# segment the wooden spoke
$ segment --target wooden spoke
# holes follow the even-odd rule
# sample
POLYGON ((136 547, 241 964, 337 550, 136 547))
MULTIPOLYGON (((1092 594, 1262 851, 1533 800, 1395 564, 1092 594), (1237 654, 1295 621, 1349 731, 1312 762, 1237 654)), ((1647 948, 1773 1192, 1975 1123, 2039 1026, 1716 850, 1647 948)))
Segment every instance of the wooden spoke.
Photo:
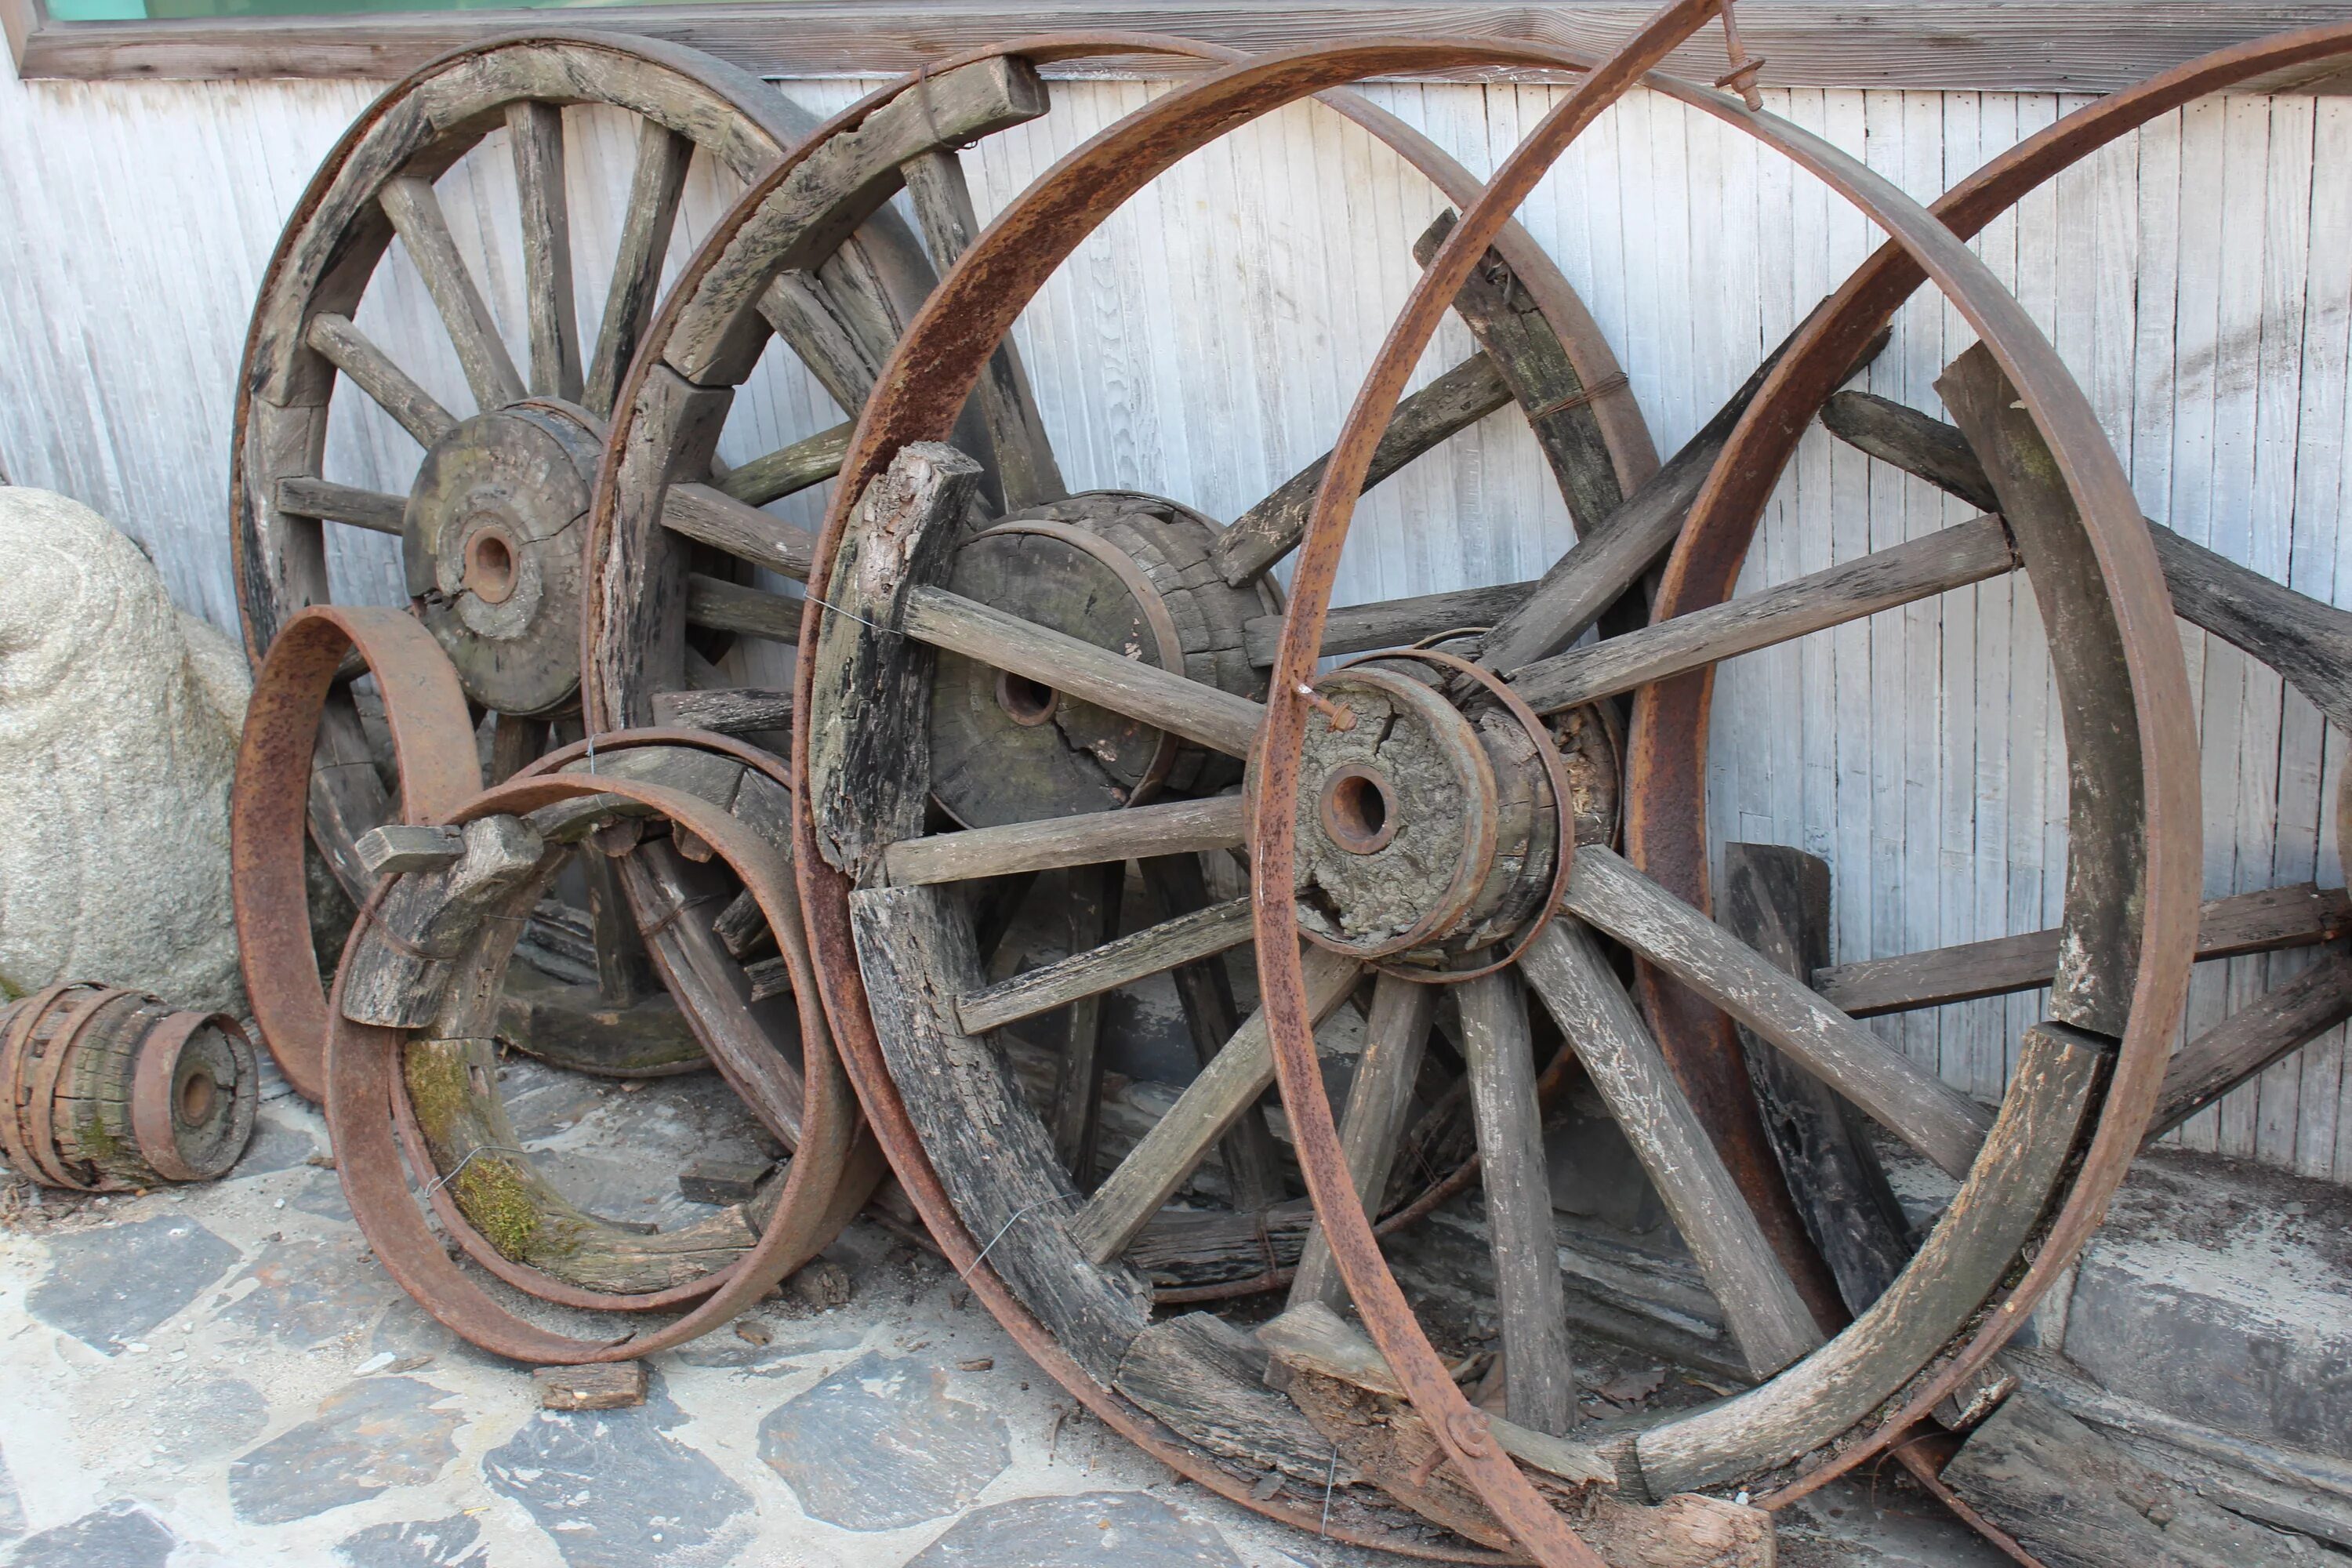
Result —
POLYGON ((2177 1050, 2169 1065, 2145 1139, 2152 1142, 2267 1067, 2352 1016, 2352 962, 2340 952, 2331 952, 2313 965, 2177 1050))
MULTIPOLYGON (((1518 607, 1538 584, 1523 582, 1336 608, 1328 613, 1319 652, 1325 657, 1400 647, 1445 631, 1494 626, 1518 607)), ((1271 615, 1251 618, 1244 626, 1246 652, 1253 666, 1262 668, 1273 664, 1286 616, 1271 615)))
POLYGON ((507 120, 520 199, 530 369, 529 384, 531 393, 579 402, 583 389, 574 293, 562 108, 550 102, 522 101, 509 106, 507 120))
POLYGON ((1614 694, 2010 572, 2018 564, 2000 520, 1987 516, 1780 584, 1551 657, 1512 671, 1511 684, 1538 712, 1553 712, 1614 694))
MULTIPOLYGON (((1058 1068, 1049 1123, 1057 1156, 1079 1190, 1091 1188, 1099 1134, 1103 1078, 1104 995, 1097 990, 1082 994, 1068 1004, 1065 1044, 1058 1068)), ((1095 950, 1117 936, 1126 870, 1124 860, 1072 868, 1067 880, 1067 924, 1070 952, 1076 953, 1095 950)))
POLYGON ((837 474, 855 426, 852 420, 736 467, 716 480, 714 488, 737 501, 757 508, 827 480, 837 474))
MULTIPOLYGON (((1206 1068, 1243 1021, 1228 971, 1218 953, 1207 953, 1175 966, 1171 975, 1193 1044, 1197 1066, 1206 1068)), ((1221 1146, 1219 1157, 1227 1175, 1231 1203, 1238 1212, 1262 1214, 1286 1200, 1280 1161, 1263 1108, 1255 1103, 1246 1109, 1221 1146)), ((1213 910, 1199 855, 1187 854, 1150 858, 1138 863, 1143 885, 1156 903, 1162 922, 1204 915, 1213 910)), ((1244 911, 1235 917, 1240 927, 1234 943, 1246 939, 1248 918, 1244 911)))
POLYGON ((1573 921, 1557 921, 1539 934, 1520 961, 1528 983, 1560 1026, 1633 1146, 1713 1293, 1752 1373, 1759 1382, 1811 1352, 1824 1337, 1676 1081, 1667 1063, 1589 931, 1573 921))
POLYGON ((291 515, 337 521, 383 533, 402 533, 407 498, 302 476, 288 476, 278 480, 276 492, 277 510, 291 515))
POLYGON ((1638 952, 1780 1048, 1954 1176, 1966 1175, 1991 1122, 1984 1109, 1915 1065, 1801 984, 1776 969, 1714 922, 1663 889, 1604 847, 1579 846, 1565 908, 1638 952))
POLYGON ((884 851, 884 870, 888 882, 899 886, 929 885, 1118 859, 1226 848, 1246 842, 1244 803, 1235 795, 1160 804, 1080 816, 965 831, 898 841, 884 851))
POLYGON ((1518 971, 1507 968, 1460 984, 1457 991, 1496 1285, 1507 1414, 1515 1423, 1554 1435, 1568 1433, 1574 1419, 1576 1391, 1526 997, 1518 971))
POLYGON ((792 693, 787 690, 712 688, 656 694, 653 702, 656 722, 665 725, 703 729, 725 734, 744 734, 789 728, 793 714, 792 693))
POLYGON ((814 537, 806 531, 743 502, 710 485, 673 483, 666 492, 660 519, 666 528, 786 576, 805 581, 814 557, 814 537))
POLYGON ((325 313, 311 318, 305 331, 305 342, 331 363, 424 446, 430 447, 455 427, 457 420, 341 314, 325 313))
POLYGON ((1235 756, 1247 756, 1264 715, 1261 704, 996 610, 937 587, 917 587, 908 595, 903 629, 909 637, 1013 673, 1235 756))
MULTIPOLYGON (((1864 1017, 2049 986, 2057 972, 2063 931, 2053 929, 1881 959, 1864 960, 1818 970, 1811 977, 1814 989, 1849 1016, 1864 1017)), ((2202 907, 2195 957, 2205 960, 2327 942, 2352 932, 2352 900, 2341 890, 2304 883, 2213 900, 2202 907)))
MULTIPOLYGON (((1087 1258, 1100 1265, 1116 1258, 1275 1079, 1271 1044, 1262 1012, 1252 1016, 1104 1182, 1068 1229, 1087 1258)), ((1358 961, 1310 944, 1304 951, 1307 1001, 1318 1024, 1345 1000, 1361 971, 1358 961)))
POLYGON ((404 174, 386 183, 378 198, 423 279, 452 342, 478 409, 487 410, 520 400, 526 395, 524 385, 469 271, 460 255, 431 182, 404 174))
POLYGON ((600 416, 610 416, 617 392, 657 303, 660 279, 694 145, 691 140, 649 120, 640 123, 636 156, 618 249, 583 395, 584 405, 600 416))
POLYGON ((1251 939, 1250 901, 1244 898, 1197 910, 1010 978, 957 1001, 956 1015, 964 1032, 979 1035, 1226 951, 1251 939))
MULTIPOLYGON (((1384 973, 1376 981, 1362 1054, 1358 1062, 1339 1130, 1349 1171, 1368 1218, 1376 1218, 1411 1112, 1413 1087, 1420 1074, 1438 999, 1437 989, 1384 973)), ((1293 1310, 1311 1303, 1336 1308, 1347 1293, 1319 1226, 1311 1230, 1302 1248, 1287 1304, 1293 1310)))
MULTIPOLYGON (((2178 615, 2271 666, 2305 695, 2336 728, 2352 734, 2352 614, 2288 588, 2150 521, 2148 524, 2178 615)), ((1822 421, 1834 434, 1869 454, 1976 503, 1998 505, 1980 461, 1958 428, 1874 395, 1849 391, 1832 397, 1822 410, 1822 421)))
MULTIPOLYGON (((992 353, 975 395, 993 450, 1007 510, 1019 510, 1066 498, 1068 494, 1017 350, 1008 335, 992 353)), ((901 173, 933 261, 944 276, 970 246, 981 227, 958 153, 942 147, 925 152, 901 165, 901 173)))
POLYGON ((781 642, 797 642, 804 608, 804 600, 753 588, 698 574, 688 576, 686 618, 690 626, 759 637, 781 642))
MULTIPOLYGON (((1367 489, 1512 401, 1510 388, 1493 361, 1483 351, 1455 366, 1423 390, 1402 400, 1377 447, 1366 483, 1367 489)), ((1237 519, 1212 551, 1219 569, 1229 583, 1242 584, 1271 568, 1299 543, 1328 458, 1318 458, 1237 519)))

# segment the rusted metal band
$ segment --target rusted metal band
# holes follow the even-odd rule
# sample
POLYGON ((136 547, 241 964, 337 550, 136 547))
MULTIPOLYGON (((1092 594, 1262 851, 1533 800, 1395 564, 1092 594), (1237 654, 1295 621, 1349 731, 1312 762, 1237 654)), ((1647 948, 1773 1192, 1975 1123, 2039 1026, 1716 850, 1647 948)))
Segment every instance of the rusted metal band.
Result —
MULTIPOLYGON (((182 1157, 176 1134, 175 1080, 180 1055, 198 1030, 209 1026, 244 1046, 249 1057, 252 1046, 236 1021, 226 1013, 173 1012, 148 1030, 137 1047, 129 1107, 132 1131, 142 1158, 160 1176, 175 1182, 206 1181, 224 1173, 243 1152, 245 1139, 234 1133, 224 1144, 226 1158, 210 1169, 193 1166, 182 1157)), ((232 1115, 251 1123, 250 1095, 239 1097, 235 1084, 226 1087, 233 1101, 232 1115)))
POLYGON ((241 740, 231 802, 231 893, 244 977, 257 1027, 290 1085, 313 1102, 324 1095, 322 1052, 330 1017, 310 921, 305 855, 310 777, 319 730, 339 665, 355 650, 374 675, 393 736, 404 821, 416 825, 438 820, 482 787, 471 717, 454 668, 423 624, 399 608, 320 606, 306 608, 289 620, 257 669, 241 740))
POLYGON ((29 1105, 29 1089, 24 1080, 24 1062, 33 1037, 52 1007, 72 992, 82 991, 88 994, 71 1004, 65 1016, 89 1005, 105 994, 104 989, 82 982, 52 985, 14 1005, 8 1028, 0 1040, 0 1090, 7 1095, 7 1103, 0 1109, 0 1149, 4 1149, 9 1164, 22 1178, 39 1184, 47 1181, 47 1161, 37 1157, 26 1136, 23 1118, 29 1105))
POLYGON ((1525 411, 1526 417, 1531 422, 1590 405, 1612 394, 1627 389, 1630 385, 1630 377, 1622 371, 1613 374, 1600 383, 1525 411))

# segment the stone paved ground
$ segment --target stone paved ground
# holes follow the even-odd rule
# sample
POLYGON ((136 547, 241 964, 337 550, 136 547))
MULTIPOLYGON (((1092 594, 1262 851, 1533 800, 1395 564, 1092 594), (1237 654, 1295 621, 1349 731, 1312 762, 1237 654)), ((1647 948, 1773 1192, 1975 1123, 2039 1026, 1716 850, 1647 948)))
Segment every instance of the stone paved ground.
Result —
MULTIPOLYGON (((828 1254, 851 1275, 851 1303, 822 1311, 779 1300, 754 1313, 768 1342, 725 1333, 653 1359, 651 1396, 642 1408, 567 1415, 538 1410, 527 1374, 466 1348, 408 1301, 370 1257, 345 1208, 315 1114, 279 1090, 235 1177, 211 1187, 101 1203, 50 1197, 0 1235, 0 1552, 13 1568, 184 1568, 293 1563, 369 1568, 1350 1568, 1398 1562, 1285 1531, 1199 1489, 1129 1448, 1033 1368, 936 1259, 862 1224, 828 1254)), ((655 1131, 699 1149, 756 1141, 714 1086, 679 1079, 629 1094, 518 1065, 509 1071, 519 1131, 597 1212, 677 1220, 700 1210, 647 1184, 614 1135, 655 1131)), ((1912 1490, 1830 1490, 1786 1519, 1782 1561, 1792 1568, 1990 1568, 1999 1561, 1912 1490)))

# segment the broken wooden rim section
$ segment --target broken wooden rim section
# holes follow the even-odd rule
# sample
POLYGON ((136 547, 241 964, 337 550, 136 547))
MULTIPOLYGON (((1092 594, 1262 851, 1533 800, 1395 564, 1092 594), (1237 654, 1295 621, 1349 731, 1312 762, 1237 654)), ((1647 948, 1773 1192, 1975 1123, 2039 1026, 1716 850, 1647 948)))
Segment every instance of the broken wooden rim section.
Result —
MULTIPOLYGON (((339 975, 327 1056, 327 1117, 342 1183, 355 1217, 395 1279, 439 1321, 481 1348, 522 1361, 562 1363, 626 1359, 686 1342, 727 1321, 820 1249, 864 1201, 883 1167, 867 1142, 862 1149, 856 1104, 829 1041, 804 958, 788 942, 786 955, 794 961, 803 1037, 804 1091, 798 1147, 773 1209, 752 1247, 720 1271, 659 1301, 604 1296, 573 1304, 646 1308, 673 1305, 700 1294, 698 1305, 658 1329, 612 1342, 575 1339, 543 1330, 509 1309, 466 1274, 449 1256, 411 1196, 398 1127, 399 1059, 414 1030, 353 1022, 344 1012, 343 995, 353 971, 349 953, 339 975)), ((793 914, 792 895, 776 853, 722 811, 680 790, 612 777, 557 773, 514 781, 480 794, 450 816, 453 826, 573 804, 634 805, 688 828, 729 863, 780 931, 793 914)), ((476 1257, 498 1252, 462 1210, 435 1191, 435 1211, 476 1257)), ((374 889, 352 940, 352 952, 373 933, 382 907, 402 880, 394 875, 374 889)), ((554 1281, 533 1280, 533 1294, 557 1289, 554 1281)), ((416 1171, 419 1181, 434 1182, 429 1162, 416 1171)))
POLYGON ((314 1102, 324 1099, 328 1003, 312 934, 305 862, 311 790, 321 724, 346 659, 355 654, 376 681, 393 738, 403 821, 435 822, 479 792, 482 784, 468 708, 449 661, 429 632, 403 608, 315 605, 296 612, 258 665, 241 737, 230 807, 232 903, 247 997, 264 1043, 296 1091, 314 1102))

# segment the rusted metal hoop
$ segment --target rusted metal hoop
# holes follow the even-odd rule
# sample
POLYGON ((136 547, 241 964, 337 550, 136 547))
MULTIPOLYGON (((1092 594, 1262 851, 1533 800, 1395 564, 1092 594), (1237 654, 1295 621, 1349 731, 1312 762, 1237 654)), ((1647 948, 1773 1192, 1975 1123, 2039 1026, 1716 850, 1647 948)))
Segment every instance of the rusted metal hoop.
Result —
POLYGON ((257 671, 240 742, 230 810, 232 905, 247 995, 264 1043, 296 1091, 317 1102, 324 1093, 323 1047, 331 1020, 310 927, 304 851, 309 826, 309 792, 319 726, 344 656, 355 650, 375 677, 392 733, 404 822, 436 822, 480 790, 482 784, 469 711, 453 667, 428 630, 404 610, 378 606, 313 605, 289 619, 257 671))
MULTIPOLYGON (((342 1185, 354 1216, 394 1279, 440 1321, 481 1348, 524 1362, 568 1363, 627 1359, 683 1342, 722 1324, 827 1243, 880 1175, 880 1160, 860 1150, 855 1102, 827 1039, 812 975, 794 975, 803 1028, 806 1092, 802 1144, 786 1175, 784 1190, 758 1242, 697 1306, 657 1330, 614 1341, 591 1341, 550 1332, 511 1311, 460 1270, 420 1214, 409 1192, 392 1111, 395 1061, 411 1031, 355 1023, 341 1015, 339 973, 333 1024, 328 1038, 326 1114, 342 1185)), ((789 910, 787 885, 761 862, 773 855, 745 827, 695 796, 659 785, 586 774, 552 774, 509 782, 481 793, 451 816, 458 823, 503 813, 521 814, 564 800, 610 794, 647 805, 700 836, 736 869, 766 911, 789 910)), ((378 905, 397 879, 386 879, 369 896, 378 905)), ((787 946, 787 960, 804 972, 806 964, 787 946)))
MULTIPOLYGON (((0 1106, 0 1155, 5 1155, 9 1167, 26 1180, 39 1182, 45 1168, 35 1158, 26 1140, 19 1117, 24 1100, 14 1087, 18 1083, 22 1056, 33 1029, 44 1013, 76 985, 70 983, 49 986, 14 1005, 5 1033, 0 1033, 0 1091, 7 1095, 6 1104, 0 1106)), ((77 1005, 89 1006, 86 1000, 77 1005)))
POLYGON ((1547 726, 1530 706, 1504 682, 1479 666, 1433 647, 1418 647, 1370 654, 1344 662, 1339 669, 1384 659, 1411 658, 1469 678, 1499 701, 1525 729, 1544 766, 1553 795, 1558 833, 1553 883, 1541 907, 1518 942, 1502 958, 1479 968, 1466 971, 1418 970, 1377 960, 1370 965, 1381 973, 1418 984, 1452 985, 1490 975, 1515 963, 1553 920, 1566 895, 1571 873, 1575 837, 1575 821, 1565 769, 1547 726))
POLYGON ((228 1158, 209 1169, 194 1166, 180 1157, 176 1130, 178 1122, 174 1102, 175 1071, 180 1053, 199 1029, 212 1027, 232 1041, 232 1059, 243 1047, 242 1069, 251 1072, 253 1046, 236 1019, 226 1014, 184 1012, 170 1015, 149 1030, 137 1047, 129 1108, 132 1131, 142 1156, 159 1175, 176 1182, 209 1181, 230 1167, 245 1148, 255 1114, 255 1097, 232 1095, 237 1126, 225 1145, 228 1158))

